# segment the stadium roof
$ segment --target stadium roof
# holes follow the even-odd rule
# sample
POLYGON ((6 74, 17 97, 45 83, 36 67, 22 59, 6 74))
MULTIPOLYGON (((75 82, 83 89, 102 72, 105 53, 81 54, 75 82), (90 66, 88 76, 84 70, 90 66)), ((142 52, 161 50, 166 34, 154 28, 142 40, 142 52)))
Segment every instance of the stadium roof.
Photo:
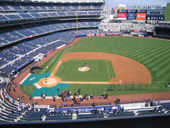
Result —
MULTIPOLYGON (((104 0, 16 0, 17 1, 29 2, 27 1, 36 2, 44 2, 49 3, 47 2, 60 3, 101 3, 102 2, 103 4, 104 0)), ((11 1, 13 0, 8 0, 11 1)), ((15 0, 14 0, 14 1, 15 1, 15 0)))

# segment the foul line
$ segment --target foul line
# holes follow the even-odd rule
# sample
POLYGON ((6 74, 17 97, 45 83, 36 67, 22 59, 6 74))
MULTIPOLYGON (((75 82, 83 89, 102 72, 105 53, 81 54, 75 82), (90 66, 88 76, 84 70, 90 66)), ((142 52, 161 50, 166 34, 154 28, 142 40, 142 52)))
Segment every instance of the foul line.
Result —
POLYGON ((55 74, 59 68, 62 63, 62 61, 60 60, 55 68, 51 74, 51 76, 54 76, 55 78, 55 74))

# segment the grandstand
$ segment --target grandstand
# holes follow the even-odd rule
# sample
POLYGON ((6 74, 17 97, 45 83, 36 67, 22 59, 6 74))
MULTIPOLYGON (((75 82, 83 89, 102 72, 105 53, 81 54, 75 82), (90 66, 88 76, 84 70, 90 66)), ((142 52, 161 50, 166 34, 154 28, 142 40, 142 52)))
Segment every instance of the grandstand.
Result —
MULTIPOLYGON (((41 66, 41 60, 45 59, 46 63, 49 56, 53 56, 57 53, 62 54, 62 50, 65 48, 69 48, 74 44, 76 39, 94 36, 104 36, 112 32, 119 36, 126 34, 127 30, 130 33, 138 30, 144 33, 153 32, 154 25, 150 24, 129 22, 102 24, 101 21, 103 20, 102 13, 105 1, 101 0, 55 0, 55 2, 52 0, 1 0, 0 3, 0 125, 22 124, 41 123, 43 122, 48 123, 52 123, 72 121, 82 121, 97 120, 114 119, 118 118, 120 119, 136 117, 165 116, 170 114, 170 100, 163 101, 155 100, 143 101, 131 103, 127 101, 122 103, 119 98, 113 103, 106 100, 108 96, 105 92, 102 96, 95 97, 93 94, 85 97, 78 97, 78 99, 88 101, 81 104, 71 104, 60 100, 63 98, 56 95, 52 97, 53 102, 57 101, 60 105, 56 106, 51 104, 42 104, 34 103, 31 96, 29 98, 29 103, 25 103, 26 94, 19 98, 20 93, 16 91, 19 87, 18 83, 25 81, 29 71, 36 66, 41 66), (96 98, 100 102, 94 103, 93 98, 96 98), (92 98, 92 102, 88 100, 92 98)), ((49 98, 45 94, 41 96, 40 102, 44 100, 45 103, 45 98, 49 98)), ((168 29, 165 33, 160 33, 164 35, 170 31, 168 29)), ((146 12, 141 10, 140 13, 146 12)), ((157 28, 154 28, 155 32, 157 28)))
MULTIPOLYGON (((57 1, 53 2, 49 0, 50 1, 42 1, 38 2, 30 1, 11 1, 5 0, 0 2, 0 25, 1 29, 0 36, 1 37, 0 42, 0 68, 1 74, 4 74, 12 80, 24 67, 34 62, 34 57, 40 54, 47 55, 50 51, 66 45, 70 43, 77 36, 85 35, 91 33, 95 33, 99 24, 101 20, 100 14, 102 9, 103 1, 100 0, 88 2, 84 0, 77 1, 57 1)), ((4 81, 5 79, 4 75, 1 75, 1 106, 1 122, 7 122, 12 123, 20 121, 18 120, 29 121, 27 122, 38 120, 40 121, 42 114, 48 110, 46 109, 40 109, 38 108, 33 110, 29 105, 20 104, 17 100, 12 99, 5 88, 8 82, 4 81)), ((67 116, 63 115, 64 114, 61 109, 58 113, 52 113, 53 117, 49 116, 49 120, 71 119, 71 115, 67 116), (56 117, 53 116, 56 115, 56 117)))
MULTIPOLYGON (((67 2, 63 3, 58 2, 56 3, 47 3, 41 2, 43 3, 25 2, 11 2, 13 1, 5 2, 1 2, 0 12, 1 22, 0 20, 1 32, 0 47, 3 49, 0 56, 1 62, 0 67, 1 71, 10 75, 11 73, 16 74, 18 70, 23 69, 21 68, 33 61, 31 58, 40 53, 47 54, 51 50, 71 42, 73 38, 77 35, 75 30, 79 29, 85 29, 89 28, 93 30, 97 28, 101 19, 100 15, 102 7, 102 3, 100 2, 90 5, 82 2, 81 4, 75 5, 75 3, 69 4, 67 2), (3 48, 8 45, 13 45, 9 48, 3 48), (67 33, 69 36, 65 37, 64 35, 67 33), (76 33, 70 35, 71 32, 76 33), (48 45, 45 41, 44 40, 48 41, 48 45), (18 49, 23 49, 19 51, 18 49), (59 38, 55 38, 58 36, 59 38), (46 49, 45 51, 42 49, 46 49)), ((91 33, 91 30, 83 30, 82 35, 87 33, 91 33)))

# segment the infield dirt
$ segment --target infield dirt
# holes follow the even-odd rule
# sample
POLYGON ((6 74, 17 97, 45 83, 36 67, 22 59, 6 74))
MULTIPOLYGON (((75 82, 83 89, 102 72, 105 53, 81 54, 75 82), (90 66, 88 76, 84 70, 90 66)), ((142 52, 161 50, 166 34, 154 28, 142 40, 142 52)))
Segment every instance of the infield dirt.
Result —
MULTIPOLYGON (((111 61, 112 63, 113 68, 115 71, 116 76, 109 81, 101 84, 150 84, 152 83, 152 79, 151 75, 149 71, 145 66, 134 60, 126 57, 110 53, 96 52, 74 52, 70 53, 65 53, 60 60, 60 62, 56 67, 57 70, 61 64, 61 62, 65 62, 71 60, 84 60, 86 59, 91 60, 89 59, 96 60, 103 59, 111 61)), ((77 82, 71 81, 63 81, 60 83, 79 84, 100 84, 100 81, 95 83, 96 82, 91 82, 75 81, 77 82)), ((55 72, 57 71, 56 69, 55 72)))

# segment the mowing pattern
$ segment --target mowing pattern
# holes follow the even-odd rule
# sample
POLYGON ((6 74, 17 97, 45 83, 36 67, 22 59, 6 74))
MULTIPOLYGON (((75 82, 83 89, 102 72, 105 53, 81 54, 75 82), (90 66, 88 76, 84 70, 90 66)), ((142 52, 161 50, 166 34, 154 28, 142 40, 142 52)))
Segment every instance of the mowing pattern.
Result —
POLYGON ((159 40, 155 39, 143 38, 117 37, 109 37, 111 38, 105 37, 94 37, 96 38, 85 39, 81 39, 80 43, 79 43, 75 45, 71 48, 70 49, 66 49, 67 52, 108 52, 118 54, 122 56, 125 56, 133 59, 136 60, 142 64, 144 64, 150 71, 152 75, 152 82, 158 84, 167 84, 170 80, 170 42, 166 40, 159 40))
POLYGON ((107 81, 114 77, 114 72, 112 68, 112 63, 110 61, 104 60, 71 60, 69 61, 63 62, 59 69, 55 75, 59 77, 64 81, 107 81), (91 69, 87 72, 82 72, 78 71, 78 68, 84 65, 86 62, 90 68, 91 69))

